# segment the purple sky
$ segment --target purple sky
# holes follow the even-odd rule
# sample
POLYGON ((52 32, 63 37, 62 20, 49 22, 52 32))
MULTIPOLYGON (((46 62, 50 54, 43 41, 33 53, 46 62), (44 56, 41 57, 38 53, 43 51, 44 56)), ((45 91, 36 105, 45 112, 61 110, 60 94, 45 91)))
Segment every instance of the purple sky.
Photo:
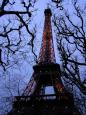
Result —
MULTIPOLYGON (((10 68, 6 74, 6 76, 3 75, 3 79, 1 76, 0 78, 1 83, 2 81, 2 85, 0 82, 0 97, 4 95, 5 97, 5 95, 7 96, 10 94, 6 92, 9 92, 8 89, 5 88, 5 84, 7 84, 9 80, 9 76, 13 77, 12 78, 11 82, 12 82, 11 86, 16 86, 17 86, 17 82, 19 82, 15 80, 18 79, 20 80, 20 87, 23 86, 23 82, 22 81, 28 82, 31 76, 32 72, 32 63, 30 66, 30 63, 25 63, 25 65, 22 65, 21 70, 19 70, 16 68, 15 67, 11 69, 10 68), (11 71, 10 73, 8 72, 11 71), (16 71, 17 69, 17 73, 16 71), (21 73, 22 71, 22 75, 21 73)), ((34 17, 32 25, 37 24, 37 38, 36 43, 39 43, 39 45, 36 50, 37 55, 40 49, 41 43, 42 42, 40 42, 42 38, 43 29, 44 23, 44 11, 47 7, 47 4, 51 2, 51 0, 37 0, 39 1, 35 4, 35 8, 38 10, 34 13, 34 17)), ((71 13, 73 10, 72 10, 73 8, 71 6, 71 0, 63 0, 63 4, 66 5, 66 8, 71 10, 68 11, 71 13)), ((60 63, 59 55, 58 54, 57 49, 55 49, 55 54, 57 58, 57 62, 60 63)), ((86 3, 86 0, 77 0, 79 1, 81 6, 85 5, 83 4, 86 3)), ((21 6, 19 7, 17 4, 17 8, 21 10, 23 10, 21 6)), ((16 90, 16 87, 15 88, 15 92, 13 88, 12 90, 14 92, 13 94, 15 94, 16 90)), ((82 72, 81 72, 83 75, 84 70, 82 67, 82 72)), ((13 10, 16 9, 15 6, 11 9, 13 10)), ((54 37, 54 32, 53 34, 53 39, 54 37)), ((19 2, 20 0, 19 1, 17 0, 15 1, 19 2)), ((54 38, 54 42, 55 44, 55 40, 54 38)), ((54 43, 55 47, 56 47, 56 46, 54 43)), ((5 18, 4 20, 6 21, 5 18)), ((8 9, 8 6, 7 7, 8 9)), ((52 28, 53 30, 53 27, 52 28)), ((0 74, 1 75, 1 72, 0 74)))

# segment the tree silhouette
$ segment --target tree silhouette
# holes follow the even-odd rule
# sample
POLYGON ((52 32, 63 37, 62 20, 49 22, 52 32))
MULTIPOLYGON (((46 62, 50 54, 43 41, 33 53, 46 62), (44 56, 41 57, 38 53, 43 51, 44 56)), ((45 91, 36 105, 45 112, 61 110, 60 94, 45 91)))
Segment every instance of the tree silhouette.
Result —
MULTIPOLYGON (((66 86, 67 84, 68 88, 69 86, 72 88, 72 92, 73 92, 75 96, 74 97, 76 98, 75 101, 81 112, 85 114, 86 113, 85 108, 86 110, 86 71, 85 73, 86 69, 86 27, 85 23, 86 9, 85 4, 82 8, 82 5, 81 7, 78 0, 71 0, 72 2, 71 6, 69 7, 73 7, 71 13, 69 13, 69 10, 65 8, 62 4, 60 4, 62 8, 62 9, 59 14, 55 12, 54 16, 53 17, 53 21, 55 28, 56 37, 57 43, 57 47, 61 58, 62 66, 62 75, 66 86), (78 91, 78 94, 74 93, 74 90, 78 91), (82 72, 83 69, 83 74, 82 72), (78 104, 79 102, 79 106, 78 104)), ((55 2, 55 4, 58 4, 58 2, 55 2)), ((57 10, 59 11, 58 7, 57 5, 57 10)))
POLYGON ((0 29, 1 27, 0 32, 0 64, 3 68, 5 70, 10 64, 12 62, 11 66, 17 62, 13 61, 15 62, 13 63, 10 58, 16 55, 17 51, 19 53, 18 55, 24 52, 24 50, 22 52, 21 49, 24 49, 25 46, 26 45, 30 45, 32 47, 32 51, 34 54, 36 56, 33 50, 34 45, 33 41, 34 42, 35 35, 36 31, 36 29, 35 25, 32 29, 30 26, 31 21, 33 16, 32 15, 35 10, 34 9, 34 5, 36 1, 37 0, 30 0, 26 1, 22 0, 20 1, 16 1, 12 0, 12 1, 7 0, 4 0, 0 1, 0 21, 1 19, 0 25, 0 29), (26 37, 28 37, 27 40, 26 39, 26 37), (24 43, 25 41, 26 40, 26 43, 24 43), (25 33, 26 35, 26 36, 24 35, 25 33), (5 60, 4 58, 5 56, 5 60))

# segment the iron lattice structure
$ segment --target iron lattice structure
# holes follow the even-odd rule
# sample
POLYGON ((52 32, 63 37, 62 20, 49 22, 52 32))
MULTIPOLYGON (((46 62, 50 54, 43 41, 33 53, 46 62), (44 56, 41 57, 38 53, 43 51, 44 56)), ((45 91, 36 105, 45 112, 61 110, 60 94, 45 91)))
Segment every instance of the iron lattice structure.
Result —
POLYGON ((38 63, 56 63, 54 49, 53 40, 52 33, 51 20, 52 13, 51 12, 49 8, 47 11, 45 9, 45 20, 44 27, 43 36, 41 49, 39 54, 38 63))
POLYGON ((38 64, 34 66, 33 65, 34 72, 22 96, 17 96, 16 95, 15 100, 13 104, 13 108, 12 111, 7 114, 9 115, 60 115, 58 114, 65 115, 81 115, 74 105, 73 95, 66 90, 62 82, 61 77, 61 73, 59 64, 56 64, 54 49, 53 42, 52 31, 51 22, 51 18, 52 14, 50 8, 46 9, 44 13, 45 15, 45 19, 43 35, 42 44, 38 60, 38 64), (54 94, 46 94, 45 92, 45 88, 48 86, 53 86, 54 92, 54 94))
MULTIPOLYGON (((34 72, 30 80, 30 81, 27 86, 23 94, 25 96, 34 95, 34 91, 38 96, 40 93, 42 88, 42 90, 45 90, 45 87, 48 86, 54 86, 55 89, 60 90, 64 90, 64 87, 62 83, 60 77, 58 80, 58 76, 61 76, 59 75, 60 73, 60 68, 59 64, 56 64, 55 54, 54 49, 53 38, 52 33, 51 18, 52 14, 50 9, 46 9, 44 13, 45 14, 45 18, 44 29, 43 34, 42 43, 39 55, 38 61, 38 65, 37 65, 33 67, 34 71, 34 72), (49 78, 46 77, 46 73, 50 75, 49 76, 47 75, 49 78), (43 79, 41 76, 40 78, 37 76, 40 76, 43 75, 43 79), (43 82, 40 81, 45 81, 43 82), (52 67, 52 71, 51 69, 52 67), (57 74, 57 78, 56 76, 57 74), (37 77, 37 81, 36 79, 37 77), (46 81, 46 85, 45 83, 46 81)), ((42 91, 41 95, 43 93, 42 91)))

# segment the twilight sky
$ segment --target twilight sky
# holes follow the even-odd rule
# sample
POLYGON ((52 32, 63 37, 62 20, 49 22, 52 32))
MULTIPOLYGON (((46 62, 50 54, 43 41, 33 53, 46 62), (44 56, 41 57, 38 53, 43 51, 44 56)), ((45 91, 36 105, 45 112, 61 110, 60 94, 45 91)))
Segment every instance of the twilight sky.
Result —
MULTIPOLYGON (((3 82, 1 83, 0 84, 0 97, 7 95, 6 96, 10 95, 9 94, 8 91, 9 93, 9 88, 8 90, 5 86, 9 85, 7 84, 11 85, 11 86, 15 88, 15 92, 14 89, 11 89, 11 91, 14 91, 12 92, 14 96, 17 91, 18 80, 20 83, 20 87, 23 86, 21 87, 25 86, 25 87, 27 86, 23 83, 24 81, 28 83, 29 80, 31 76, 33 70, 32 69, 32 65, 29 64, 31 63, 24 63, 26 64, 22 65, 21 70, 17 70, 15 67, 11 69, 8 70, 6 74, 6 76, 0 77, 0 82, 3 82), (10 84, 9 83, 9 80, 11 80, 12 83, 10 84), (10 79, 9 78, 9 76, 11 76, 12 80, 10 79), (10 70, 10 74, 9 72, 10 70), (21 73, 22 71, 22 75, 21 73)), ((36 10, 38 11, 34 12, 34 16, 33 20, 32 25, 36 24, 37 26, 37 39, 35 45, 36 43, 40 45, 36 47, 35 51, 38 56, 38 53, 40 49, 42 37, 44 22, 44 11, 47 7, 47 4, 51 2, 51 0, 38 0, 38 1, 35 5, 35 9, 38 9, 36 10)), ((73 13, 73 8, 71 6, 71 0, 63 0, 63 4, 65 5, 67 9, 71 9, 67 11, 70 13, 70 15, 72 11, 73 13)), ((57 63, 60 63, 60 61, 57 49, 55 48, 55 52, 56 58, 57 63)), ((86 0, 77 0, 79 1, 81 6, 85 5, 83 4, 86 3, 86 0)), ((54 32, 53 33, 54 44, 55 46, 56 47, 55 43, 54 32)), ((17 6, 18 9, 21 9, 21 7, 17 6)), ((77 21, 77 19, 76 21, 74 16, 74 21, 78 22, 77 21)), ((54 29, 52 26, 52 30, 53 32, 54 30, 54 29)), ((82 68, 82 74, 84 70, 82 68)), ((6 21, 5 18, 4 20, 6 21)), ((15 0, 17 1, 19 0, 15 0)), ((29 58, 28 59, 29 61, 29 58)))

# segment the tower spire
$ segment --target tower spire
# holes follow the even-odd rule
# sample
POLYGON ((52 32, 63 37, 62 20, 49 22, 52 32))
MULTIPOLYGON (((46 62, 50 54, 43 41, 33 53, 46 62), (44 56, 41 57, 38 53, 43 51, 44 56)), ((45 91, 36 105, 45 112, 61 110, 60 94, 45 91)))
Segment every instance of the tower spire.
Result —
POLYGON ((45 18, 44 27, 42 41, 41 47, 38 60, 38 63, 43 63, 41 64, 46 63, 56 63, 55 55, 53 41, 52 31, 51 20, 52 13, 49 7, 46 9, 45 8, 44 15, 45 13, 45 18))

